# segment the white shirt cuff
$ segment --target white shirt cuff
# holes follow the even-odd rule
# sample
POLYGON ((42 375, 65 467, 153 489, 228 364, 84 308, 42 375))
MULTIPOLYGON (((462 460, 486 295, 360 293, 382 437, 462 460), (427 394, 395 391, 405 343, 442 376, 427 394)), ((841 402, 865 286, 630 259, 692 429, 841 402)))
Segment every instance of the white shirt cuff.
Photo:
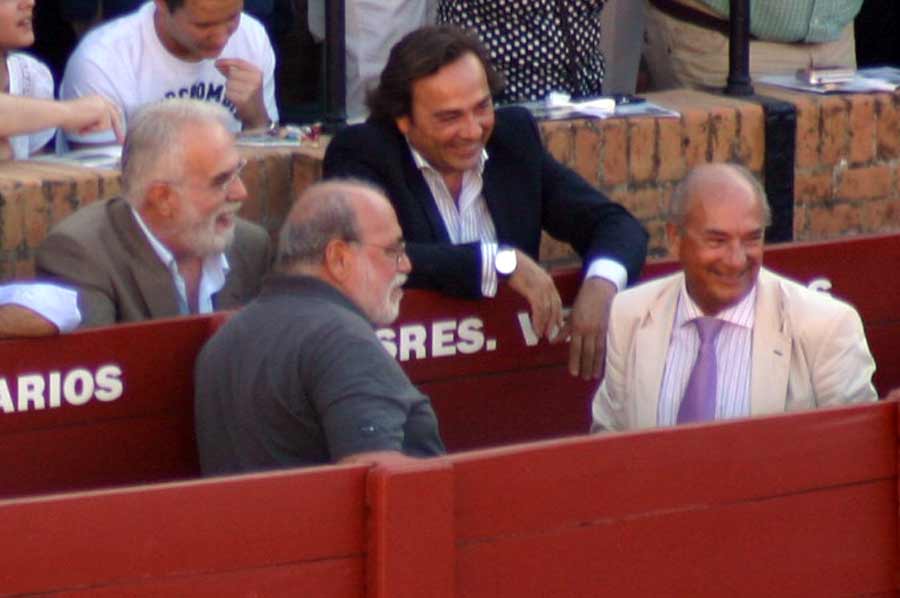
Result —
POLYGON ((607 258, 597 258, 590 263, 585 278, 598 277, 606 279, 616 285, 617 291, 621 291, 627 286, 627 271, 625 267, 617 261, 607 258))
POLYGON ((483 297, 495 297, 498 289, 498 278, 495 266, 495 259, 498 249, 498 244, 493 242, 483 242, 481 245, 482 267, 482 281, 481 288, 483 297))
POLYGON ((47 283, 13 283, 0 286, 0 304, 16 304, 28 308, 54 323, 61 332, 69 332, 78 326, 81 322, 81 316, 77 303, 77 291, 47 283))

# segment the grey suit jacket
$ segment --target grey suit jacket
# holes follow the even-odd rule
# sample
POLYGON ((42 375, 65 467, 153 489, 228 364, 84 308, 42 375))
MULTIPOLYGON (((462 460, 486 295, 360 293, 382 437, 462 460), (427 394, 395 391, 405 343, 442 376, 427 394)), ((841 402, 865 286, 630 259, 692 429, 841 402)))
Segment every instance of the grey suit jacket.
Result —
MULTIPOLYGON (((177 293, 171 275, 154 251, 134 217, 129 204, 124 199, 117 198, 93 203, 78 210, 54 227, 37 251, 37 272, 39 276, 51 278, 78 289, 83 326, 94 326, 175 316, 179 315, 177 293)), ((238 219, 235 231, 235 239, 226 254, 230 267, 224 287, 212 298, 215 309, 235 308, 255 297, 271 261, 269 238, 265 230, 257 225, 238 219)))
MULTIPOLYGON (((848 403, 877 400, 877 395, 871 381, 875 365, 866 341, 860 317, 854 308, 824 293, 813 291, 763 268, 759 274, 752 341, 750 397, 751 415, 772 414, 848 403)), ((612 305, 607 345, 605 377, 593 400, 593 429, 624 430, 656 427, 657 408, 679 292, 683 282, 683 273, 677 273, 627 290, 617 295, 612 305)))

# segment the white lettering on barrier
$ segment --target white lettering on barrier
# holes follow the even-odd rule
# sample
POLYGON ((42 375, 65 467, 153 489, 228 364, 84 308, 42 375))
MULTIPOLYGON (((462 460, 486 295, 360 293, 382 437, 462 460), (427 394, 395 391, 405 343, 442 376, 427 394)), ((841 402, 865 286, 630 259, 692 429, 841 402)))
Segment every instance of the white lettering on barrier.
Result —
POLYGON ((832 285, 829 279, 825 278, 815 278, 808 283, 807 287, 814 291, 829 293, 832 288, 832 285))
POLYGON ((497 343, 495 339, 486 339, 483 329, 484 325, 482 319, 475 317, 469 317, 458 321, 454 319, 444 319, 432 321, 428 324, 405 324, 396 328, 382 328, 377 330, 376 334, 389 354, 400 361, 419 360, 437 357, 449 357, 458 354, 472 354, 484 351, 496 351, 497 343))
POLYGON ((85 368, 74 368, 66 372, 54 371, 45 374, 39 373, 21 374, 9 382, 6 377, 0 377, 0 409, 5 413, 17 413, 56 408, 66 405, 79 406, 87 404, 92 398, 104 402, 114 401, 122 396, 124 388, 121 367, 115 364, 105 364, 92 371, 85 368), (10 391, 14 386, 15 394, 10 391))
MULTIPOLYGON (((434 320, 429 324, 405 324, 396 329, 390 328, 382 328, 377 330, 378 337, 389 354, 400 361, 419 360, 438 357, 450 357, 460 354, 472 354, 484 351, 491 352, 497 349, 497 339, 485 337, 483 320, 476 317, 469 317, 461 320, 449 319, 434 320)), ((536 347, 539 343, 539 339, 533 327, 530 315, 527 311, 518 311, 516 317, 526 347, 536 347)), ((826 278, 819 277, 812 280, 807 286, 812 290, 826 292, 831 290, 833 284, 826 278)), ((5 389, 0 386, 0 405, 2 405, 5 389)), ((568 317, 572 308, 563 308, 563 316, 568 317)), ((116 379, 119 394, 121 394, 121 382, 116 379)), ((103 400, 98 391, 97 398, 103 400)))

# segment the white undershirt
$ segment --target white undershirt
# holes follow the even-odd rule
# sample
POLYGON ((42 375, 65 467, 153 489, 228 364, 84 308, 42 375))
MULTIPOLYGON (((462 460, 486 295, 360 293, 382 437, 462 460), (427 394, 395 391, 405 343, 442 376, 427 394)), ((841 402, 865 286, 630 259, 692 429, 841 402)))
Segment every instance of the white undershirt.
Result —
POLYGON ((28 308, 54 323, 61 332, 67 332, 72 330, 80 324, 81 316, 77 303, 77 291, 49 283, 28 283, 11 283, 0 285, 0 305, 15 304, 28 308))
MULTIPOLYGON (((203 259, 200 283, 198 291, 198 313, 202 314, 213 312, 212 296, 223 288, 227 274, 230 268, 227 258, 224 253, 213 254, 203 259)), ((173 282, 178 294, 179 314, 189 316, 190 312, 185 282, 178 269, 177 263, 173 255, 155 236, 146 225, 137 211, 132 206, 132 212, 139 226, 142 230, 154 251, 171 274, 173 282)))
MULTIPOLYGON (((719 319, 727 321, 716 339, 717 382, 716 401, 716 420, 750 416, 750 394, 752 335, 756 294, 756 284, 750 292, 737 304, 715 315, 719 319)), ((699 335, 693 320, 704 315, 697 305, 689 296, 684 282, 682 282, 669 345, 658 405, 657 422, 659 426, 675 426, 679 406, 684 394, 699 348, 699 335)))

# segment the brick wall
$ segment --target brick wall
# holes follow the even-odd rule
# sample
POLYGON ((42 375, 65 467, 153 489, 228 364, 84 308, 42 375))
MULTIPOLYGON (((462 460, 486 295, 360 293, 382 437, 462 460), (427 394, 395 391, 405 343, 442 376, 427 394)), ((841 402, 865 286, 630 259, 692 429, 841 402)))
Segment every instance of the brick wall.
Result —
MULTIPOLYGON (((752 102, 682 90, 648 95, 650 100, 682 112, 679 119, 643 118, 544 122, 542 128, 545 142, 553 154, 615 200, 624 204, 643 222, 651 234, 651 256, 665 256, 663 231, 664 207, 675 185, 691 167, 703 162, 732 161, 743 164, 762 179, 765 147, 762 107, 752 102)), ((900 94, 814 96, 759 86, 757 92, 792 103, 797 107, 797 145, 795 171, 794 235, 797 240, 816 240, 854 234, 900 229, 900 94)), ((51 226, 82 204, 119 194, 118 175, 114 172, 28 162, 0 163, 0 278, 27 277, 33 273, 33 252, 51 226)), ((321 176, 322 147, 295 150, 247 148, 241 151, 250 161, 243 177, 251 196, 242 213, 275 233, 295 194, 321 176)), ((571 259, 571 249, 546 237, 541 256, 550 261, 571 259)))
POLYGON ((817 240, 852 234, 895 230, 900 228, 900 211, 898 207, 900 190, 900 94, 884 94, 813 97, 787 93, 773 89, 767 91, 769 95, 790 101, 797 107, 798 137, 795 171, 795 213, 794 230, 796 240, 817 240))
MULTIPOLYGON (((0 163, 0 279, 32 277, 34 273, 34 251, 51 227, 80 206, 93 201, 117 196, 120 192, 119 173, 113 170, 90 169, 31 161, 0 163)), ((274 236, 297 190, 306 187, 321 176, 321 163, 325 148, 321 146, 297 149, 281 148, 242 148, 241 152, 249 161, 242 175, 250 196, 241 212, 245 217, 261 224, 274 236)))
MULTIPOLYGON (((644 118, 546 122, 542 124, 546 144, 554 155, 612 198, 624 205, 643 222, 651 236, 650 255, 660 256, 665 254, 663 225, 665 206, 674 187, 692 167, 705 162, 733 161, 743 164, 758 176, 762 175, 764 152, 763 114, 760 106, 748 102, 691 91, 681 91, 649 94, 652 101, 681 112, 681 118, 644 118)), ((562 257, 570 252, 566 246, 546 240, 544 254, 551 259, 562 257)))

